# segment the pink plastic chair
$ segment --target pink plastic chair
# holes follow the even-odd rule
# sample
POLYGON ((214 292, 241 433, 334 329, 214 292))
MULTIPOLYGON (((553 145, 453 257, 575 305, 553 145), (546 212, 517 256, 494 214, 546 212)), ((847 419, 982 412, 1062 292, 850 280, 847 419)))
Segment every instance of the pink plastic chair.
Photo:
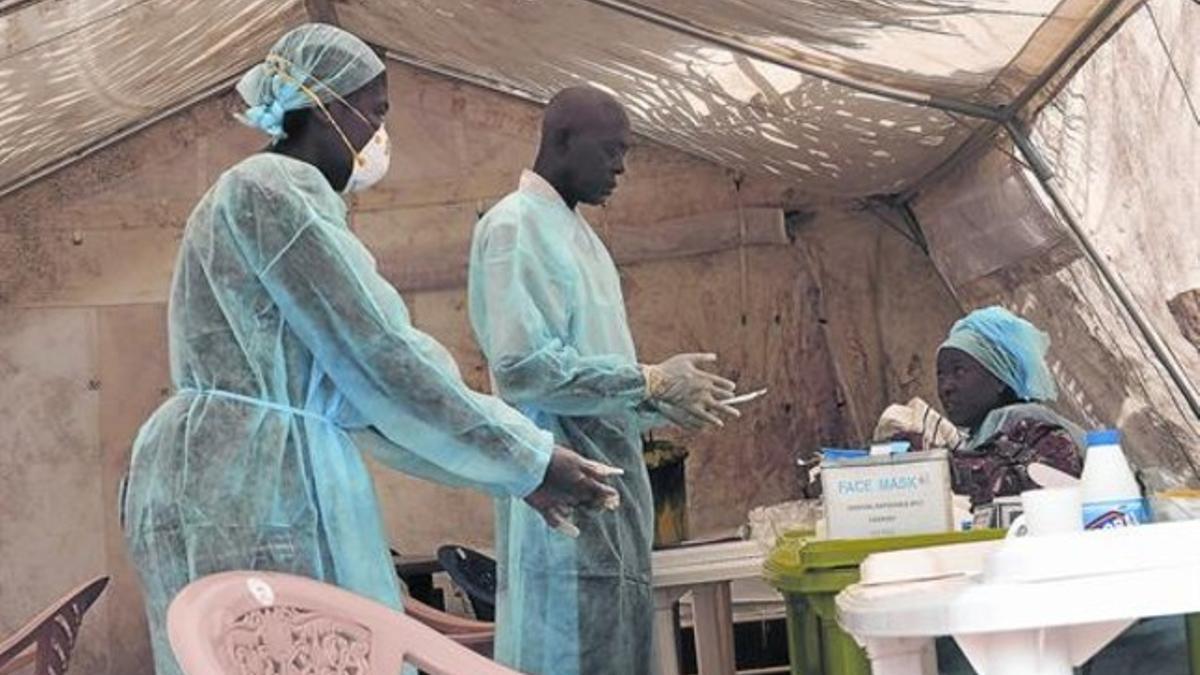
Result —
POLYGON ((168 638, 180 664, 187 675, 265 675, 269 673, 349 675, 399 675, 403 664, 411 664, 432 675, 517 675, 513 671, 485 658, 413 618, 345 590, 307 578, 271 572, 225 572, 202 578, 188 585, 175 597, 168 611, 168 638))
POLYGON ((486 657, 492 656, 495 633, 495 623, 478 621, 453 615, 425 604, 413 598, 407 596, 403 600, 406 614, 453 640, 486 657))
POLYGON ((61 675, 67 672, 71 656, 84 615, 104 590, 109 581, 109 577, 98 577, 76 588, 45 609, 9 638, 0 642, 0 675, 27 673, 34 675, 61 675))

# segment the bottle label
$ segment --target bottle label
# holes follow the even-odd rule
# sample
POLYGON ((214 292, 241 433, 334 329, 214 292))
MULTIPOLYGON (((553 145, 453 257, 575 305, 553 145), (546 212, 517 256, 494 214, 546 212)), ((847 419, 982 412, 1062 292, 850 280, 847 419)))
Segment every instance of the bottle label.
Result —
POLYGON ((1145 504, 1145 499, 1130 499, 1088 503, 1083 505, 1083 519, 1085 529, 1092 530, 1134 526, 1150 522, 1148 511, 1145 504))

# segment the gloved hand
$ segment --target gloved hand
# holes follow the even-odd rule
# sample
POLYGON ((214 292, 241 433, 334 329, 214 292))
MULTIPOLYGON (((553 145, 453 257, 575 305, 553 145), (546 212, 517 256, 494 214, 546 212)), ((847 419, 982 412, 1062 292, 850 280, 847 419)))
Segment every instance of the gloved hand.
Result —
MULTIPOLYGON (((620 506, 619 493, 606 482, 610 477, 622 475, 623 470, 581 457, 572 450, 562 447, 555 447, 542 484, 525 498, 526 503, 539 512, 550 527, 570 532, 573 527, 569 520, 573 508, 581 508, 615 510, 620 506)), ((576 529, 573 537, 579 533, 576 529)))
POLYGON ((666 401, 648 401, 648 406, 669 422, 677 426, 688 430, 699 431, 713 425, 708 418, 698 416, 688 411, 665 402, 666 401))
POLYGON ((717 412, 733 417, 741 417, 738 410, 720 402, 734 396, 735 383, 700 368, 699 364, 716 362, 717 358, 714 354, 685 353, 676 355, 657 365, 643 366, 649 398, 666 418, 686 428, 698 428, 706 425, 725 426, 717 412))

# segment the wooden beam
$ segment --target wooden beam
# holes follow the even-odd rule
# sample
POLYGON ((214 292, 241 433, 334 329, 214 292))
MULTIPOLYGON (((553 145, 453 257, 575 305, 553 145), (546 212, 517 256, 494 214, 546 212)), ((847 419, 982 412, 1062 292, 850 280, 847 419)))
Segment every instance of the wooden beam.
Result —
MULTIPOLYGON (((741 221, 737 211, 718 212, 642 225, 610 226, 599 231, 618 266, 667 259, 706 255, 745 246, 785 246, 791 244, 785 229, 783 211, 776 208, 748 208, 741 211, 741 221)), ((435 244, 404 249, 396 254, 380 257, 379 264, 381 273, 401 291, 422 291, 461 288, 466 285, 470 242, 448 238, 435 244)))
POLYGON ((339 22, 336 9, 334 5, 334 0, 305 0, 305 6, 310 20, 314 22, 324 23, 339 26, 339 22))

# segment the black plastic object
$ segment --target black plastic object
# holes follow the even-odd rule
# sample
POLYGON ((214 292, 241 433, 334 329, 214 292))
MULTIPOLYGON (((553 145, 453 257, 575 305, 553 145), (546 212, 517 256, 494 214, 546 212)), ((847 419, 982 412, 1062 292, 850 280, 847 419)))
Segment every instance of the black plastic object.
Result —
POLYGON ((391 553, 394 566, 397 574, 403 582, 409 596, 435 609, 445 610, 445 604, 442 591, 434 586, 433 576, 443 570, 439 560, 426 557, 416 558, 403 556, 392 548, 391 553))
POLYGON ((447 545, 438 549, 437 556, 443 568, 457 585, 468 595, 477 619, 483 621, 494 622, 495 612, 496 580, 496 563, 490 557, 467 548, 455 545, 447 545))
MULTIPOLYGON (((737 671, 789 672, 786 668, 789 664, 787 630, 784 619, 734 623, 734 642, 735 662, 737 671)), ((696 658, 694 631, 690 626, 679 631, 679 652, 681 659, 681 674, 692 675, 698 673, 696 658)))

